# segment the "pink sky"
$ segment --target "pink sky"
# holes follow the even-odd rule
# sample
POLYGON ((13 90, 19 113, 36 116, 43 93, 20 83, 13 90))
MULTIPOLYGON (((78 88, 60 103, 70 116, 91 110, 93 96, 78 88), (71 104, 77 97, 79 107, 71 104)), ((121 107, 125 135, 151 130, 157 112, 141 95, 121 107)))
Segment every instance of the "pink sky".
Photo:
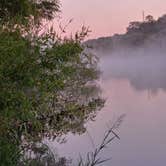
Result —
POLYGON ((130 21, 138 20, 142 20, 142 11, 144 10, 146 15, 149 14, 153 15, 156 18, 166 13, 166 0, 61 0, 62 8, 62 21, 64 24, 68 20, 72 18, 74 19, 70 26, 68 28, 68 32, 74 32, 79 29, 82 25, 89 26, 92 31, 92 32, 89 37, 90 38, 95 38, 103 36, 110 36, 115 33, 121 33, 125 32, 127 26, 130 21))

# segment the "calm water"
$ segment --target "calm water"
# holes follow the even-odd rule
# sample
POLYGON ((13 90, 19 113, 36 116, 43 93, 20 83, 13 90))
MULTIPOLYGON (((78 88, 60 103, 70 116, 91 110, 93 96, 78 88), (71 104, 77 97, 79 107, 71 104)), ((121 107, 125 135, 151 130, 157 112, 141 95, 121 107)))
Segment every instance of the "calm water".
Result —
POLYGON ((74 161, 79 158, 79 154, 83 155, 92 150, 101 142, 104 133, 113 122, 122 114, 127 114, 118 132, 121 139, 113 142, 108 149, 103 152, 102 157, 107 158, 112 157, 112 160, 102 165, 105 166, 166 166, 166 128, 165 130, 166 122, 166 58, 159 56, 137 56, 119 57, 103 56, 100 61, 100 66, 102 73, 100 83, 103 91, 103 95, 106 99, 106 103, 104 108, 98 114, 95 122, 90 122, 86 124, 87 128, 87 132, 81 136, 69 134, 65 138, 67 142, 63 144, 60 144, 56 142, 49 142, 53 150, 57 152, 60 156, 64 156, 68 158, 72 158, 74 161))

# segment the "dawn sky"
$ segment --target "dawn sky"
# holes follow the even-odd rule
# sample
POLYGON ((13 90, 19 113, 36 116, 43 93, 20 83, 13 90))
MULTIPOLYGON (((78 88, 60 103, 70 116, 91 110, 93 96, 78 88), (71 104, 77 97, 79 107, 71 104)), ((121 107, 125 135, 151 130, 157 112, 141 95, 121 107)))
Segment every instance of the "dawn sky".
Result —
POLYGON ((156 18, 166 13, 166 0, 61 0, 62 8, 62 21, 64 24, 68 20, 72 18, 74 19, 70 26, 68 27, 68 31, 71 32, 78 30, 81 26, 82 25, 89 26, 92 31, 92 32, 89 37, 90 38, 96 38, 102 36, 110 36, 115 33, 121 33, 125 32, 126 28, 126 27, 130 21, 141 20, 142 20, 142 13, 143 9, 145 11, 145 15, 151 14, 152 15, 156 18))

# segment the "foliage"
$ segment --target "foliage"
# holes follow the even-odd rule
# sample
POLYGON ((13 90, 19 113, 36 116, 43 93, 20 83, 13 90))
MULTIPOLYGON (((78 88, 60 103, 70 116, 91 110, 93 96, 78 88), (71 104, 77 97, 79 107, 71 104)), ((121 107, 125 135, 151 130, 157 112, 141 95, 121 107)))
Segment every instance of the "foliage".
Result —
POLYGON ((25 148, 23 145, 24 142, 40 142, 43 137, 55 138, 70 131, 74 133, 82 133, 86 131, 84 124, 89 120, 93 120, 97 111, 103 106, 104 102, 100 97, 98 87, 94 84, 94 80, 98 78, 97 62, 97 58, 84 52, 84 48, 80 43, 88 31, 83 27, 82 31, 76 34, 75 38, 65 39, 59 39, 53 29, 40 36, 34 33, 33 28, 39 29, 42 24, 42 19, 51 20, 54 16, 55 12, 60 10, 58 1, 34 0, 20 0, 12 1, 10 0, 0 1, 0 90, 0 143, 2 150, 0 150, 0 161, 2 166, 11 165, 13 166, 17 164, 25 148))
POLYGON ((52 166, 66 166, 70 164, 71 162, 72 161, 68 160, 64 157, 59 157, 58 154, 53 153, 47 145, 42 143, 36 143, 32 145, 31 151, 28 152, 20 162, 19 160, 19 165, 26 166, 47 166, 45 165, 52 166), (33 158, 32 156, 33 153, 33 158))
POLYGON ((17 166, 18 163, 21 156, 21 152, 19 148, 18 149, 18 144, 14 143, 16 144, 12 144, 9 139, 8 141, 6 138, 2 139, 4 138, 0 138, 0 165, 3 166, 17 166))
MULTIPOLYGON (((39 165, 43 166, 47 165, 52 166, 69 166, 74 164, 72 160, 73 159, 68 159, 64 157, 60 157, 56 152, 51 150, 49 146, 43 143, 33 143, 31 148, 30 151, 28 151, 24 157, 19 163, 20 165, 33 166, 39 165)), ((123 114, 115 121, 111 127, 110 126, 106 132, 105 131, 104 137, 102 140, 101 144, 91 152, 88 152, 84 159, 81 155, 77 163, 75 164, 78 166, 93 166, 100 165, 106 163, 106 162, 111 159, 102 159, 100 156, 103 151, 116 139, 120 139, 120 138, 117 134, 117 132, 125 116, 125 114, 123 114)))
POLYGON ((166 33, 165 29, 166 25, 166 15, 164 15, 156 20, 151 15, 147 15, 144 21, 134 21, 130 22, 125 34, 116 34, 113 36, 109 37, 105 37, 88 41, 85 43, 92 48, 103 51, 114 52, 118 52, 123 54, 125 49, 125 52, 129 50, 134 51, 135 49, 139 49, 144 48, 145 51, 147 47, 155 50, 156 48, 160 48, 161 51, 162 49, 164 54, 165 50, 165 44, 166 38, 165 40, 166 33))
POLYGON ((155 20, 152 15, 147 15, 145 19, 146 21, 150 23, 150 22, 154 22, 155 20))
POLYGON ((59 6, 60 8, 59 1, 57 0, 13 0, 1 0, 0 5, 0 18, 1 22, 6 23, 22 24, 23 22, 23 24, 27 23, 28 24, 30 18, 31 18, 35 19, 33 20, 39 23, 41 20, 42 19, 46 19, 50 20, 55 16, 55 12, 59 11, 59 6))

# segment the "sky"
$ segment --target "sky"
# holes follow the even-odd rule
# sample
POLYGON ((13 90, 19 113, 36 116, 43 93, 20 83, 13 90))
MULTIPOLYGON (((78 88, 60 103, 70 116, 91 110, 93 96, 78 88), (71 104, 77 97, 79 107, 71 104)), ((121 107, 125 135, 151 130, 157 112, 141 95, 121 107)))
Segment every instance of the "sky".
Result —
POLYGON ((82 25, 89 27, 92 32, 90 33, 88 38, 96 38, 106 36, 110 36, 116 33, 124 33, 129 22, 134 21, 140 21, 143 19, 142 14, 144 10, 146 15, 150 14, 154 16, 154 18, 157 18, 161 16, 166 13, 166 0, 61 0, 61 7, 62 11, 61 15, 62 19, 61 18, 62 25, 64 25, 71 19, 73 19, 72 23, 69 25, 67 29, 68 33, 74 32, 78 30, 79 30, 82 25))

